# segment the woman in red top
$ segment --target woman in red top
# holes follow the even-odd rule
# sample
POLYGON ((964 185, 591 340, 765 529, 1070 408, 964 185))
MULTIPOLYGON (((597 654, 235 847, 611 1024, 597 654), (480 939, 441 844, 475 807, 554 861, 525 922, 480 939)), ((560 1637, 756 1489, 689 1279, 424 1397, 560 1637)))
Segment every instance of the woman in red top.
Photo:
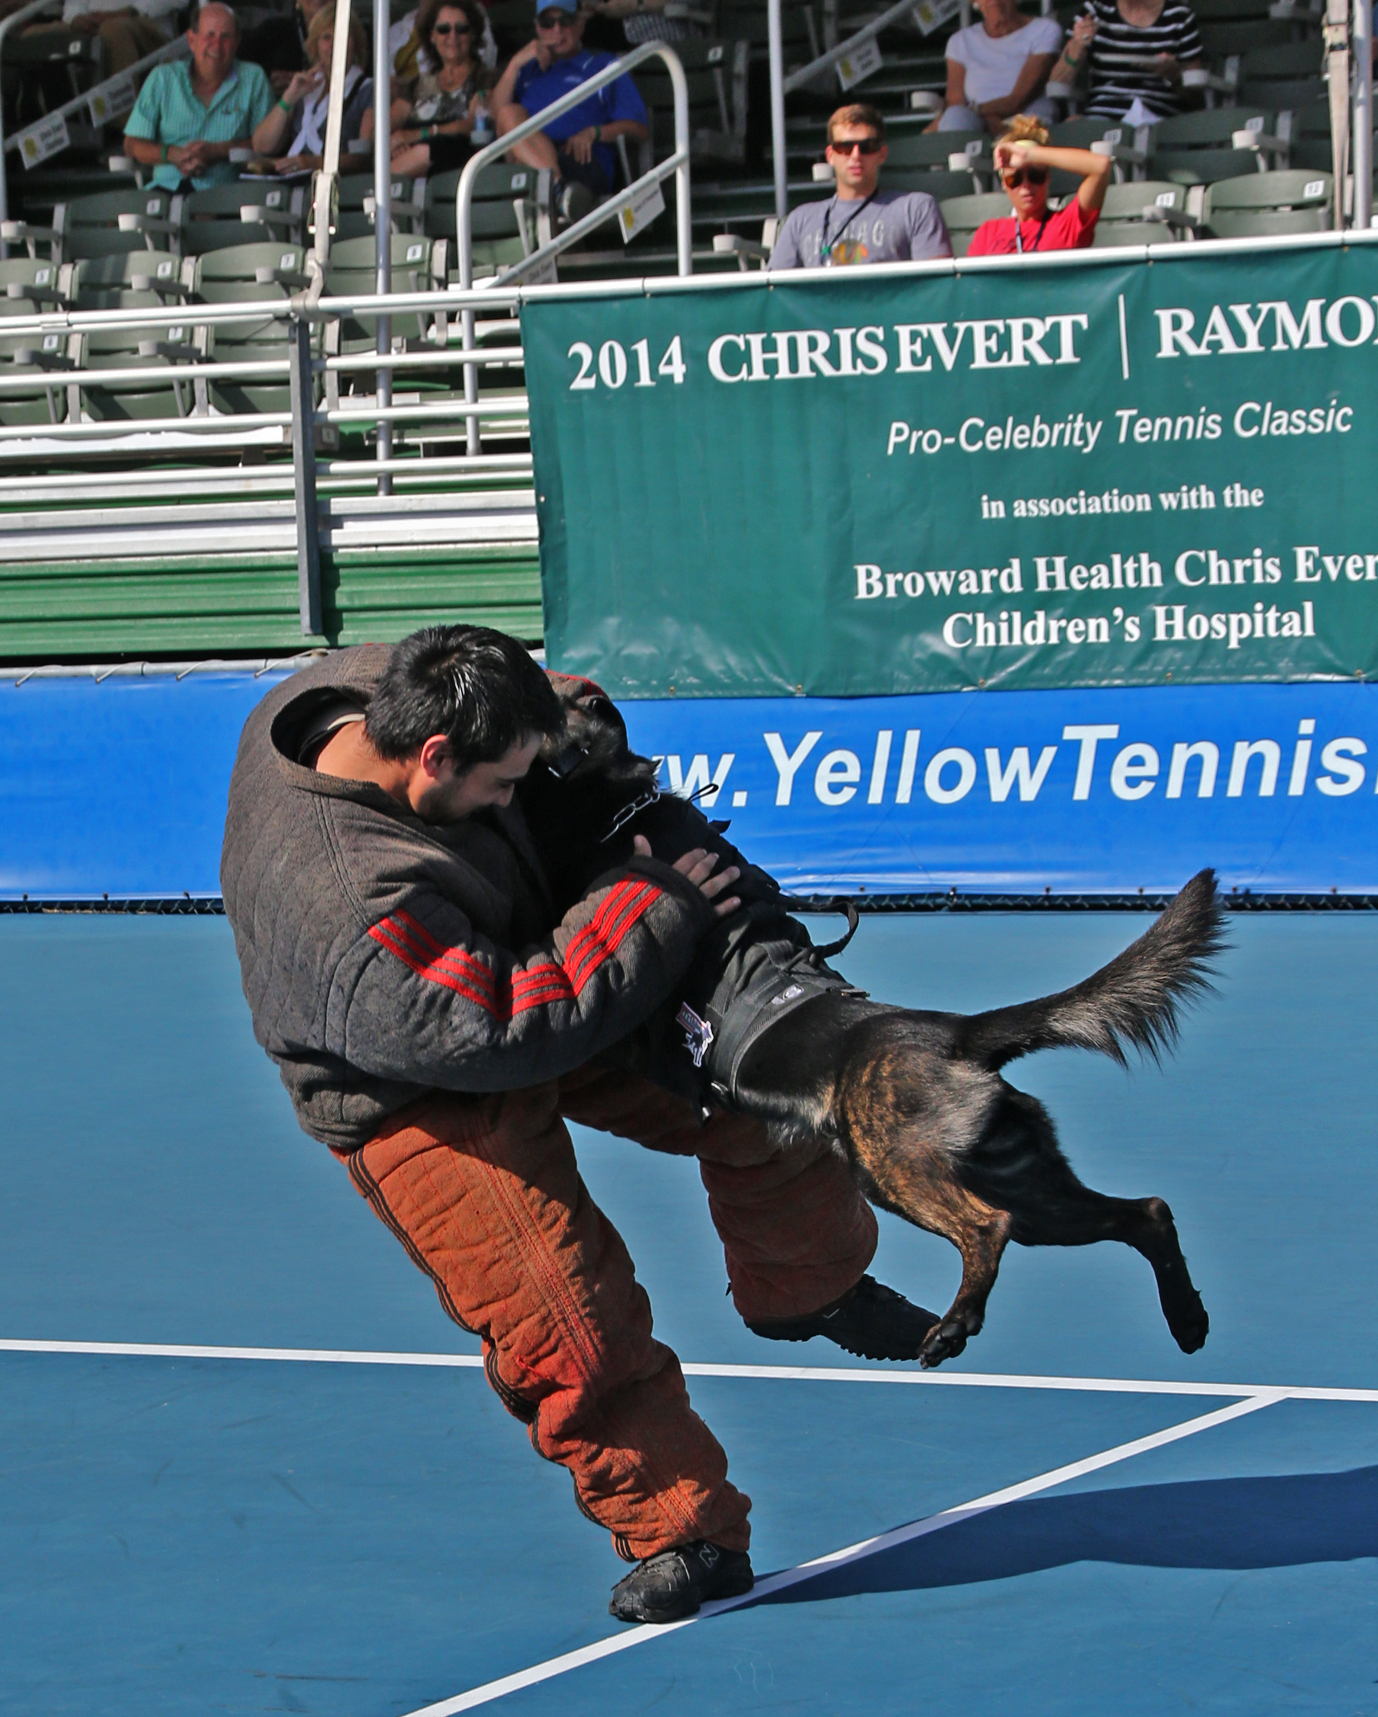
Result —
POLYGON ((1049 147, 1047 128, 1030 116, 1018 115, 994 147, 994 162, 1015 212, 1014 217, 988 220, 975 231, 967 253, 972 256, 1048 251, 1089 247, 1106 191, 1112 164, 1110 158, 1081 149, 1049 147), (1051 168, 1084 175, 1076 195, 1057 214, 1048 213, 1048 176, 1051 168))

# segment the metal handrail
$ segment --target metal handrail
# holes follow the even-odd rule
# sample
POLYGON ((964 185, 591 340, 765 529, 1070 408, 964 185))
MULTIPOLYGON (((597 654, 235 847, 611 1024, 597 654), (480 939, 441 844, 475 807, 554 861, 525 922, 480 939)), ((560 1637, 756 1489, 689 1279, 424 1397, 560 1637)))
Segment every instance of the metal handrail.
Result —
MULTIPOLYGON (((143 72, 151 71, 157 65, 172 60, 190 57, 190 49, 184 35, 176 37, 132 64, 125 71, 104 79, 45 113, 39 124, 60 117, 65 118, 89 106, 92 100, 111 85, 143 72)), ((5 150, 16 147, 23 132, 17 132, 4 141, 5 150)))
MULTIPOLYGON (((674 106, 675 148, 670 157, 633 182, 631 186, 498 275, 490 290, 499 290, 548 261, 627 207, 640 190, 676 175, 677 265, 679 277, 692 274, 692 233, 690 191, 688 93, 683 66, 673 48, 663 42, 645 42, 471 157, 465 165, 456 190, 456 229, 460 284, 462 290, 472 290, 472 196, 478 173, 527 137, 542 131, 550 121, 582 104, 589 96, 653 57, 663 60, 671 78, 674 106)), ((473 344, 474 313, 466 309, 460 314, 465 348, 473 344)), ((467 449, 472 455, 481 451, 477 420, 470 420, 467 449)), ((466 373, 466 398, 477 398, 477 376, 471 371, 466 373)))

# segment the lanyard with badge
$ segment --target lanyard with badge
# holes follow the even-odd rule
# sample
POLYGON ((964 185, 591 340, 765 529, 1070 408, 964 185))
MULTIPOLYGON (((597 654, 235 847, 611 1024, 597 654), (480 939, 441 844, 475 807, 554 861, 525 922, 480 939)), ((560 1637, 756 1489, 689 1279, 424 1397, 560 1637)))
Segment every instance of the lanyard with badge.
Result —
POLYGON ((850 225, 862 214, 876 195, 873 191, 846 220, 835 238, 829 241, 829 229, 831 214, 837 202, 836 198, 831 199, 825 209, 822 230, 820 238, 820 266, 827 267, 833 266, 833 251, 841 242, 850 225))
MULTIPOLYGON (((1037 236, 1031 248, 1031 252, 1037 251, 1041 243, 1046 226, 1050 217, 1046 212, 1039 224, 1037 236)), ((1017 253, 1023 254, 1024 248, 1022 233, 1022 222, 1016 214, 1015 222, 1016 232, 1015 231, 1017 253)))

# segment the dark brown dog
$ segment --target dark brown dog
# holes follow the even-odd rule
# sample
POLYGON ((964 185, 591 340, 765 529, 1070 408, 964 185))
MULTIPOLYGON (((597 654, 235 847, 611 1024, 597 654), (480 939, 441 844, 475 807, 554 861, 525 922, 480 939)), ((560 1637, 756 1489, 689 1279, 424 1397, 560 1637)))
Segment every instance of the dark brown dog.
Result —
MULTIPOLYGON (((672 861, 694 846, 710 847, 742 867, 743 911, 708 942, 685 993, 706 994, 755 938, 786 948, 794 972, 823 973, 823 986, 757 1034, 729 1072, 707 1066, 710 1098, 761 1117, 778 1136, 831 1134, 845 1151, 870 1201, 952 1242, 962 1255, 963 1276, 956 1300, 928 1334, 919 1358, 926 1367, 958 1354, 980 1329, 1006 1244, 1071 1246, 1116 1239, 1142 1253, 1154 1270, 1165 1320, 1182 1351, 1195 1352, 1207 1339, 1208 1316, 1188 1273, 1170 1209, 1161 1198, 1115 1199, 1085 1188, 1068 1165, 1045 1107, 1001 1078, 1004 1065, 1038 1049, 1068 1045, 1096 1050, 1124 1064, 1129 1045, 1156 1057, 1177 1037, 1179 1006, 1208 987, 1209 960, 1223 947, 1223 916, 1210 869, 1196 875, 1141 938, 1091 978, 1061 994, 973 1016, 884 1007, 848 988, 815 957, 772 880, 746 863, 692 805, 655 793, 655 764, 630 752, 620 715, 591 682, 556 678, 570 722, 563 739, 549 743, 520 794, 562 909, 596 876, 627 857, 634 833, 645 834, 657 856, 672 861)), ((673 1035, 677 1000, 649 1033, 642 1063, 654 1074, 673 1035)), ((689 1057, 676 1041, 672 1081, 683 1090, 689 1057)))

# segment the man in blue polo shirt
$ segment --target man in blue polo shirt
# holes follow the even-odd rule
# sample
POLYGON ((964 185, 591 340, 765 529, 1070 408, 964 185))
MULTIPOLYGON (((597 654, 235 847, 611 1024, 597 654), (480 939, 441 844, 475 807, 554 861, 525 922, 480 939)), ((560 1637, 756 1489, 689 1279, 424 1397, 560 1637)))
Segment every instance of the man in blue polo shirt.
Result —
MULTIPOLYGON (((513 146, 509 157, 526 165, 555 172, 558 208, 569 221, 590 207, 592 198, 607 196, 616 180, 617 158, 612 145, 620 135, 639 142, 648 136, 646 108, 630 76, 621 76, 551 122, 549 126, 513 146)), ((584 18, 576 11, 576 0, 537 0, 536 38, 513 55, 489 101, 500 137, 613 63, 614 56, 583 49, 584 18)))

